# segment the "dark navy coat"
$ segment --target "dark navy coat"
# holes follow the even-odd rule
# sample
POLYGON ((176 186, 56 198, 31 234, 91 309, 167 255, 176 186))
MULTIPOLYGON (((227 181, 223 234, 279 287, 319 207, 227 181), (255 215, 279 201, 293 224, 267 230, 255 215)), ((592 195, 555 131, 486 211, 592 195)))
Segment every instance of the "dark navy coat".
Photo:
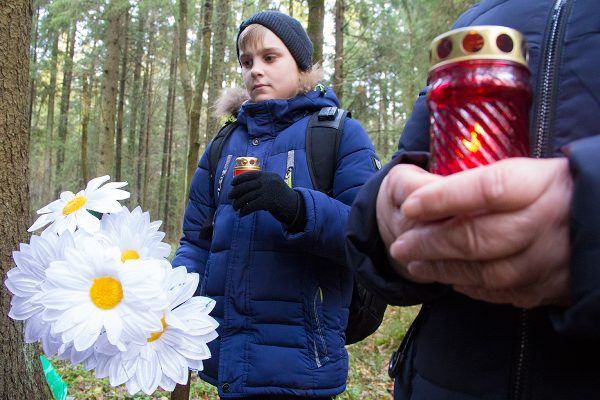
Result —
POLYGON ((349 359, 344 344, 352 286, 352 275, 345 265, 344 248, 345 227, 351 204, 361 186, 375 171, 375 154, 373 146, 360 124, 351 118, 346 121, 339 146, 332 198, 314 189, 309 174, 305 150, 305 133, 310 114, 326 106, 339 106, 333 90, 324 93, 315 90, 288 100, 274 100, 243 104, 237 116, 239 125, 225 145, 218 164, 214 188, 210 186, 207 156, 209 150, 204 154, 193 178, 183 226, 184 235, 172 265, 185 265, 190 272, 197 272, 201 275, 199 293, 216 299, 216 306, 212 314, 219 323, 219 338, 208 344, 212 355, 200 376, 218 387, 219 395, 224 398, 266 394, 289 394, 307 396, 332 396, 345 390, 349 359), (234 159, 239 156, 258 157, 264 171, 276 172, 283 178, 290 169, 293 188, 302 195, 306 206, 307 224, 302 232, 291 234, 267 211, 258 211, 240 219, 227 197, 232 177, 234 159), (212 240, 201 240, 199 229, 211 213, 210 190, 218 196, 212 240))
POLYGON ((532 157, 569 157, 574 186, 571 216, 571 306, 565 309, 548 307, 527 310, 477 301, 461 295, 442 285, 421 285, 409 282, 394 274, 387 261, 375 220, 375 201, 382 179, 392 166, 402 162, 421 163, 429 147, 429 117, 423 91, 403 132, 395 159, 363 187, 356 200, 349 221, 347 246, 349 262, 361 281, 383 296, 391 305, 423 304, 422 311, 406 340, 405 358, 399 369, 396 384, 396 398, 420 400, 541 399, 600 399, 600 238, 600 2, 596 0, 484 0, 457 19, 455 27, 474 25, 505 25, 523 32, 529 41, 530 56, 529 61, 535 95, 530 117, 532 157))

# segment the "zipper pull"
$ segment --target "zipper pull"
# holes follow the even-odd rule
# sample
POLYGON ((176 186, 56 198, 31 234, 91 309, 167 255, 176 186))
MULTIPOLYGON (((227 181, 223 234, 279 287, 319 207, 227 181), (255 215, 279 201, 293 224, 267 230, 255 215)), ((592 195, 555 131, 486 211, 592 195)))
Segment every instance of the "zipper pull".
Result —
POLYGON ((292 188, 293 186, 292 178, 292 174, 294 166, 294 150, 289 150, 287 156, 286 172, 284 176, 284 180, 289 187, 292 188))

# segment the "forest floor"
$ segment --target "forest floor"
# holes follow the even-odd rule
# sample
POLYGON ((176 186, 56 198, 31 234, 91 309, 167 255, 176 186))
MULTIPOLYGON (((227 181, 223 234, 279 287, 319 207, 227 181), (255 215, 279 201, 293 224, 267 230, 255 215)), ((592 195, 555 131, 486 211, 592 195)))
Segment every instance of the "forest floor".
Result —
MULTIPOLYGON (((397 349, 408 328, 418 311, 418 307, 400 308, 388 307, 384 320, 378 331, 365 340, 347 347, 350 358, 350 368, 346 391, 337 397, 336 400, 392 400, 393 382, 387 375, 387 366, 391 353, 397 349)), ((68 386, 68 400, 79 399, 101 400, 118 399, 136 399, 166 400, 170 399, 170 393, 158 390, 151 397, 141 393, 130 397, 124 386, 116 387, 111 387, 106 379, 94 379, 93 374, 84 370, 81 366, 72 367, 69 363, 55 360, 51 357, 52 362, 63 379, 68 386)), ((190 400, 209 400, 218 399, 216 389, 204 382, 195 375, 192 379, 190 395, 190 400)))

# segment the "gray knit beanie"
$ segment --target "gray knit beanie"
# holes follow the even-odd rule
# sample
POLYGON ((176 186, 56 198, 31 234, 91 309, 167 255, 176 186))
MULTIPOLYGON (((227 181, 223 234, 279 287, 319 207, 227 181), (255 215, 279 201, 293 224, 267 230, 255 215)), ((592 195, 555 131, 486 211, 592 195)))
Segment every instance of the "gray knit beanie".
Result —
POLYGON ((241 23, 236 39, 236 47, 239 60, 239 47, 238 42, 240 34, 245 28, 252 24, 259 24, 271 30, 286 46, 302 71, 308 71, 312 66, 313 45, 307 33, 299 21, 283 13, 276 11, 263 11, 252 16, 241 23))

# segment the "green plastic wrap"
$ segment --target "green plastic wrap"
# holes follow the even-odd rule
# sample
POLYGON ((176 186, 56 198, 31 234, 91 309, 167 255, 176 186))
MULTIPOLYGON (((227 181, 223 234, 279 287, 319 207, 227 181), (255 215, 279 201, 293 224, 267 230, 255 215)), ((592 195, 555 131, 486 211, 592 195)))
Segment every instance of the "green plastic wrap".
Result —
POLYGON ((53 395, 56 400, 66 400, 67 396, 67 386, 51 363, 42 355, 40 355, 40 358, 45 376, 47 382, 53 395))

